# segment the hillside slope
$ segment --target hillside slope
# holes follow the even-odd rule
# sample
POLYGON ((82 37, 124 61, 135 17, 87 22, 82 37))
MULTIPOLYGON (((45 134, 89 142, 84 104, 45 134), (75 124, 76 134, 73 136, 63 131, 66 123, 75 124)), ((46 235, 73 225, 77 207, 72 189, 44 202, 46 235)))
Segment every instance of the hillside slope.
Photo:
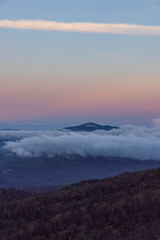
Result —
POLYGON ((28 197, 32 196, 32 194, 28 191, 20 190, 10 189, 0 188, 0 203, 10 202, 15 201, 21 200, 28 197))
POLYGON ((117 177, 100 180, 96 180, 84 181, 70 186, 51 194, 43 195, 17 202, 4 204, 0 206, 0 239, 3 240, 77 240, 160 240, 160 169, 156 169, 140 172, 123 174, 117 177))

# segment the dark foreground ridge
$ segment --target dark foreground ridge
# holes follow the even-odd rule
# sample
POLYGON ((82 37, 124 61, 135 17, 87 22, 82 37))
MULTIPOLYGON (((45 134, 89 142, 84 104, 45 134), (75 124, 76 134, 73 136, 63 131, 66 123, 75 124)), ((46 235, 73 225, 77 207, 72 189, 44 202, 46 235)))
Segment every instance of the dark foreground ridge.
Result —
POLYGON ((99 180, 84 181, 70 186, 56 192, 49 194, 35 197, 11 203, 0 204, 0 239, 3 240, 160 240, 160 169, 154 169, 141 172, 131 173, 126 173, 116 177, 99 180))
POLYGON ((63 188, 62 186, 45 186, 41 187, 37 187, 29 188, 22 190, 10 188, 0 188, 0 204, 9 202, 18 201, 22 200, 26 198, 35 196, 43 194, 50 193, 63 188))
POLYGON ((80 125, 72 127, 68 127, 64 129, 77 132, 84 132, 82 131, 88 132, 92 132, 98 130, 102 130, 109 131, 115 129, 119 129, 119 128, 115 126, 103 125, 105 126, 97 124, 92 122, 88 122, 90 123, 87 123, 80 125))

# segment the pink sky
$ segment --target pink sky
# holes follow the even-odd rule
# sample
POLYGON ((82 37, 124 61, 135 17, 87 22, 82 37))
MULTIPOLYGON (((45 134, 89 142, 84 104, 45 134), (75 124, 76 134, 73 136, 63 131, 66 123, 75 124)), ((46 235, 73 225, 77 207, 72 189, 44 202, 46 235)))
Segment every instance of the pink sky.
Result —
POLYGON ((116 83, 103 80, 91 83, 91 79, 85 82, 81 81, 75 82, 71 79, 67 81, 54 81, 48 80, 39 82, 16 79, 8 79, 1 84, 0 93, 0 106, 1 112, 0 117, 0 121, 11 120, 41 119, 46 118, 58 118, 68 116, 68 115, 73 116, 78 114, 83 116, 91 114, 91 115, 118 114, 124 114, 126 115, 132 113, 140 114, 145 113, 160 112, 160 97, 159 93, 160 85, 159 81, 155 79, 154 82, 147 80, 144 76, 144 79, 140 78, 139 82, 132 79, 128 82, 126 78, 118 82, 115 78, 116 83))

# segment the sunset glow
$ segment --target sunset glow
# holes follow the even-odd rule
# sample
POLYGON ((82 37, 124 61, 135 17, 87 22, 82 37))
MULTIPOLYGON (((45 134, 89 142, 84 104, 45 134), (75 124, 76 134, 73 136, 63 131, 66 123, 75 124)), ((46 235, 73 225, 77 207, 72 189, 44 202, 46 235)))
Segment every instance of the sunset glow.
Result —
MULTIPOLYGON (((0 78, 0 121, 37 120, 47 119, 49 120, 59 119, 64 121, 77 115, 86 118, 97 116, 113 116, 113 121, 115 121, 114 116, 119 116, 124 119, 134 113, 139 121, 146 115, 150 116, 147 121, 151 121, 153 112, 155 117, 160 118, 160 70, 159 66, 160 62, 160 17, 158 8, 159 6, 158 2, 144 1, 140 1, 136 0, 133 7, 127 5, 125 0, 118 4, 118 9, 121 9, 121 13, 115 14, 111 0, 109 4, 113 11, 109 12, 107 4, 103 1, 100 15, 96 10, 98 6, 98 0, 91 8, 92 13, 95 17, 90 16, 84 11, 83 20, 80 13, 86 3, 84 2, 72 9, 76 13, 68 14, 72 12, 63 0, 64 10, 66 7, 66 16, 60 10, 60 4, 55 5, 48 1, 48 8, 44 1, 40 0, 40 6, 35 13, 36 4, 29 1, 25 4, 24 1, 15 0, 19 8, 15 9, 12 1, 3 2, 0 6, 0 43, 0 61, 1 65, 0 78), (122 10, 127 7, 128 12, 132 11, 132 16, 122 10), (141 14, 137 14, 137 9, 145 15, 141 19, 141 14), (42 10, 43 8, 47 10, 47 18, 42 10), (32 6, 34 11, 26 13, 32 6)), ((87 3, 85 7, 90 7, 87 3)))

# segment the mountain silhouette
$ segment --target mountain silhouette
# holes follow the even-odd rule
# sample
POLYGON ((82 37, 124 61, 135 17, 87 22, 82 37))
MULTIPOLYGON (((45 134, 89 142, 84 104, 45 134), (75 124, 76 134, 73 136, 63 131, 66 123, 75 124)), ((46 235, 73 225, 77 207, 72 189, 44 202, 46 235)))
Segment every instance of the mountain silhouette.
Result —
POLYGON ((82 131, 88 132, 92 132, 98 130, 102 130, 109 131, 113 129, 119 129, 119 127, 107 125, 101 125, 91 122, 89 122, 81 125, 70 127, 65 128, 66 130, 75 131, 84 132, 82 131))

